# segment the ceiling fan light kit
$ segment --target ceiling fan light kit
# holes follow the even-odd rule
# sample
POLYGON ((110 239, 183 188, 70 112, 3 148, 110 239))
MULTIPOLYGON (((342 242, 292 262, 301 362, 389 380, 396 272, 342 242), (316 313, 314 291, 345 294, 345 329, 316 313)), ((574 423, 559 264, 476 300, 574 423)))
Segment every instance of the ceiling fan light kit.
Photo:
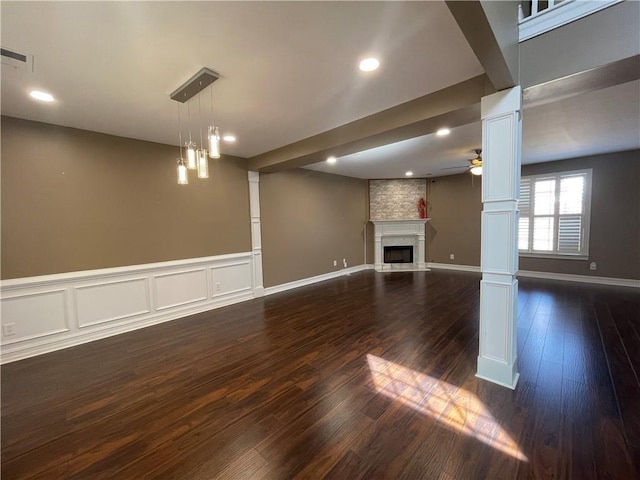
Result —
POLYGON ((471 164, 469 171, 472 175, 474 175, 478 176, 482 175, 482 167, 483 161, 481 155, 482 150, 480 149, 475 149, 476 155, 477 155, 475 159, 470 160, 471 164))

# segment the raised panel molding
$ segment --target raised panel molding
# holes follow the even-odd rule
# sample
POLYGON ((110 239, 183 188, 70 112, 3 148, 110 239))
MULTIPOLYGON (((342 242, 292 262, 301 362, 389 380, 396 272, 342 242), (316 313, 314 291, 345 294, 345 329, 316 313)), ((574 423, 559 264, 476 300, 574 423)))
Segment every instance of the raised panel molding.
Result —
POLYGON ((156 310, 162 310, 187 304, 205 300, 207 299, 208 286, 205 269, 201 269, 168 273, 154 276, 154 287, 157 301, 156 310))
POLYGON ((482 211, 482 229, 484 233, 481 251, 481 268, 484 273, 491 273, 515 275, 518 267, 518 255, 514 248, 513 242, 510 241, 511 237, 516 235, 517 227, 517 213, 514 209, 509 211, 482 211))
POLYGON ((59 333, 69 331, 69 322, 68 305, 65 288, 54 290, 45 290, 38 292, 14 295, 3 297, 1 310, 2 316, 2 325, 12 325, 15 333, 14 335, 6 336, 2 331, 2 345, 10 345, 37 339, 59 333))
POLYGON ((15 335, 3 336, 0 363, 10 362, 92 341, 254 298, 263 294, 255 295, 252 265, 255 256, 250 252, 158 263, 8 280, 2 282, 2 325, 12 324, 15 335), (219 291, 214 291, 214 280, 222 285, 219 291))
POLYGON ((84 328, 99 324, 128 318, 151 312, 151 306, 148 277, 140 278, 78 286, 73 288, 73 296, 77 321, 80 328, 84 328))
POLYGON ((251 283, 252 277, 251 264, 249 261, 233 263, 214 266, 210 268, 212 291, 211 296, 216 297, 230 294, 243 292, 251 290, 251 283))

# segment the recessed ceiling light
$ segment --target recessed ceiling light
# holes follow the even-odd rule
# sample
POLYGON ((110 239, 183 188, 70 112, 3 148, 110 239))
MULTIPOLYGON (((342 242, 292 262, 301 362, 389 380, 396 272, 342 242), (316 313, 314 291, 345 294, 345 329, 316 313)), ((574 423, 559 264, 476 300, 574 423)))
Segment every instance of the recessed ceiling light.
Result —
POLYGON ((44 102, 52 102, 56 99, 50 94, 45 92, 34 90, 30 92, 30 96, 35 99, 44 102))
POLYGON ((224 136, 223 137, 223 141, 232 143, 236 141, 236 137, 233 135, 226 135, 224 136))
POLYGON ((451 131, 447 128, 442 128, 438 130, 437 133, 438 136, 444 136, 449 134, 450 132, 451 131))
POLYGON ((335 164, 337 160, 335 156, 331 156, 326 159, 327 163, 331 164, 335 164))
POLYGON ((370 72, 375 70, 379 67, 380 63, 379 60, 373 57, 369 57, 369 58, 364 59, 360 62, 359 66, 360 70, 366 72, 370 72))
POLYGON ((413 176, 413 172, 412 171, 408 171, 404 174, 407 176, 413 176))

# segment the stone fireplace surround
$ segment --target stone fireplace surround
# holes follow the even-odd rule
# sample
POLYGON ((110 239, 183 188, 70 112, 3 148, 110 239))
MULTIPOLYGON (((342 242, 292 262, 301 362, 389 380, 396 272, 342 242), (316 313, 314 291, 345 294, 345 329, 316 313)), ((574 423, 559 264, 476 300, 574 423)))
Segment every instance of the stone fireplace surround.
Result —
POLYGON ((430 218, 425 219, 403 220, 370 220, 374 225, 374 267, 376 271, 417 270, 427 270, 425 258, 425 227, 430 218), (414 263, 384 263, 383 252, 383 246, 412 246, 414 263))

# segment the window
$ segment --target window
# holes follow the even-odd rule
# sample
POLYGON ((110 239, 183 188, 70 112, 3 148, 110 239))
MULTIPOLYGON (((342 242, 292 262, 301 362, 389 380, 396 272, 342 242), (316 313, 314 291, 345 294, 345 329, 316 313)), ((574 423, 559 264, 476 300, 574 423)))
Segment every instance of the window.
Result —
POLYGON ((521 254, 567 256, 584 257, 588 255, 588 245, 591 191, 591 169, 545 175, 521 177, 520 198, 518 204, 520 215, 518 229, 518 249, 521 254))

